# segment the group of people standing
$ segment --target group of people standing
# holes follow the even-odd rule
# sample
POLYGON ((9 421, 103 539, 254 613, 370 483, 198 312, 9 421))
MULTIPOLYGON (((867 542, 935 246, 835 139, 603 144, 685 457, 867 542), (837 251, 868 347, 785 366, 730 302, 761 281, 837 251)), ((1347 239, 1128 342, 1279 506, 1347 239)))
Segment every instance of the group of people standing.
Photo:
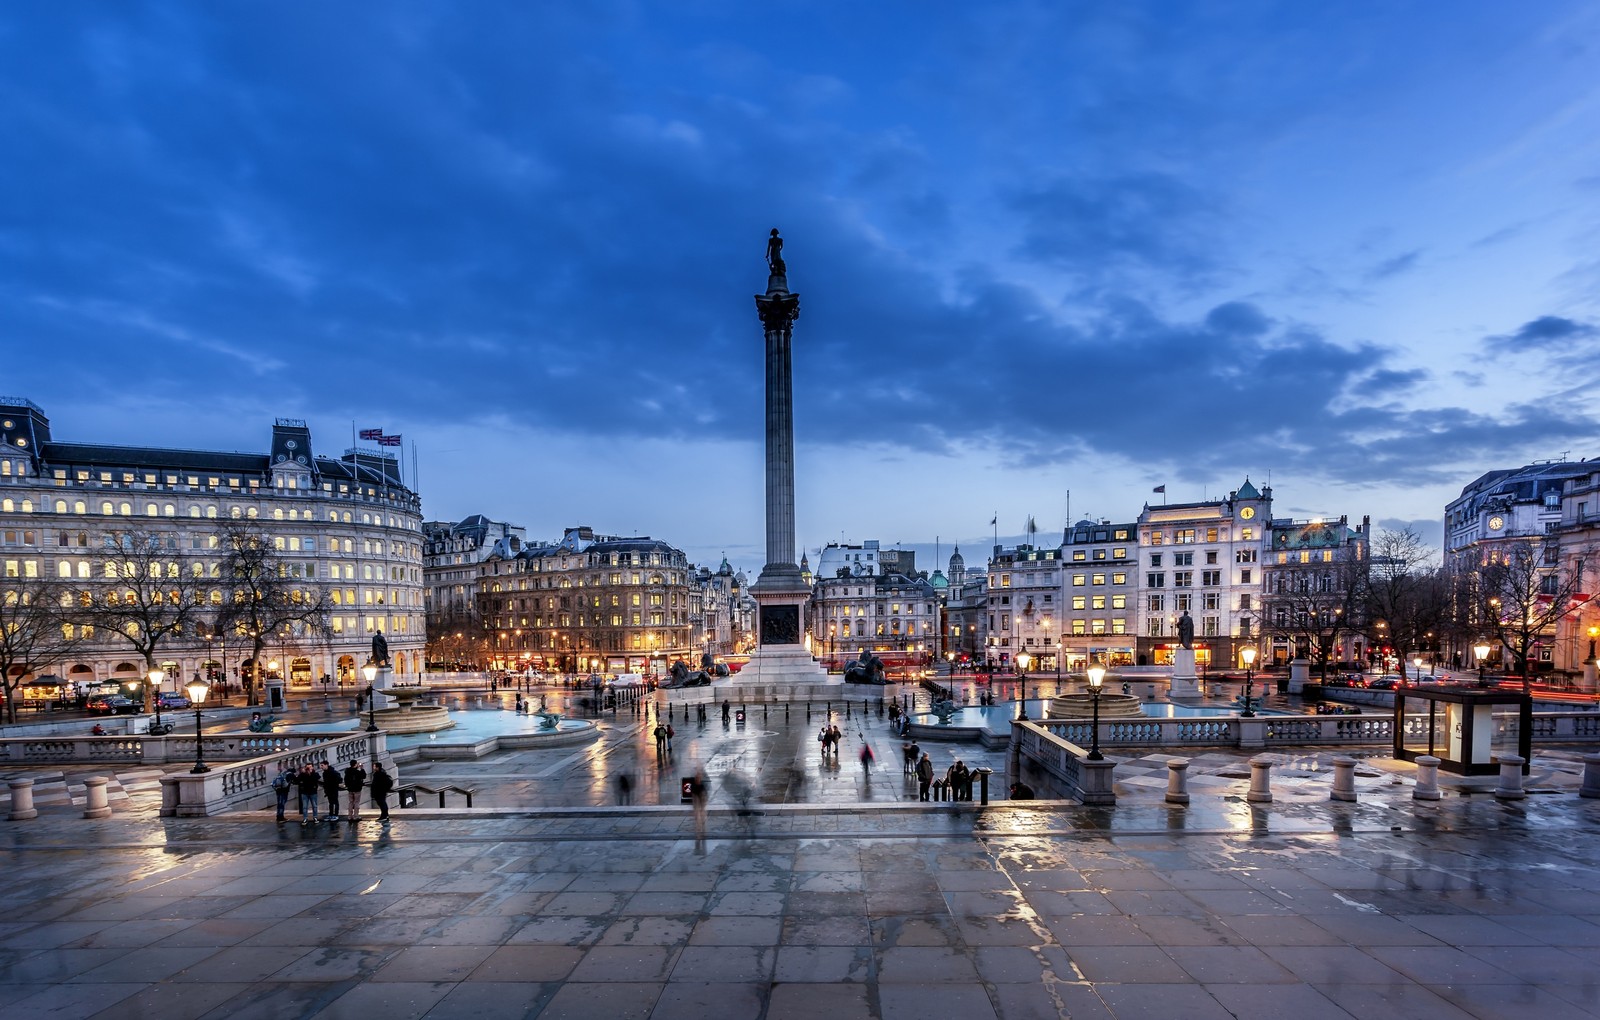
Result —
MULTIPOLYGON (((284 763, 272 783, 276 799, 276 820, 281 823, 286 821, 286 812, 290 795, 297 792, 301 824, 305 826, 319 821, 319 797, 325 797, 327 805, 326 816, 328 823, 336 826, 339 820, 341 795, 345 795, 345 819, 352 823, 360 819, 361 793, 369 787, 368 774, 354 758, 342 773, 329 760, 324 759, 319 767, 311 763, 304 764, 297 769, 290 763, 284 763)), ((389 820, 388 796, 393 788, 393 779, 381 762, 375 762, 370 781, 371 796, 375 806, 379 808, 381 821, 389 820)))

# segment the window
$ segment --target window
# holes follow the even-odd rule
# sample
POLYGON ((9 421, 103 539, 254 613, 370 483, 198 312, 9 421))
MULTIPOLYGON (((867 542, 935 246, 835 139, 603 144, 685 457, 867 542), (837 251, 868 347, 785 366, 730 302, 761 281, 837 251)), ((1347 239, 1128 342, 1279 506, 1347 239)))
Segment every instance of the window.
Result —
POLYGON ((1106 607, 1106 597, 1102 595, 1097 595, 1092 598, 1092 608, 1095 610, 1104 610, 1106 607))
POLYGON ((1238 549, 1235 554, 1235 562, 1240 564, 1256 562, 1257 556, 1257 550, 1253 549, 1238 549))
POLYGON ((1147 573, 1146 587, 1155 588, 1165 587, 1165 577, 1164 573, 1147 573))
POLYGON ((1118 610, 1126 610, 1127 595, 1118 594, 1111 597, 1111 608, 1118 610))
POLYGON ((1248 584, 1252 583, 1252 571, 1249 569, 1242 569, 1240 572, 1240 584, 1248 584))
POLYGON ((1221 570, 1204 570, 1202 573, 1202 586, 1219 586, 1221 583, 1221 570))
POLYGON ((1159 637, 1163 636, 1163 621, 1158 618, 1154 618, 1147 621, 1147 628, 1148 636, 1153 637, 1159 637))
POLYGON ((1073 574, 1073 586, 1081 587, 1085 585, 1087 577, 1087 575, 1081 574, 1073 574))
POLYGON ((1159 546, 1163 544, 1164 537, 1164 533, 1160 531, 1152 531, 1149 536, 1150 540, 1149 544, 1153 546, 1159 546))
POLYGON ((1192 571, 1176 571, 1174 574, 1174 587, 1188 587, 1192 586, 1192 571))
POLYGON ((1126 573, 1122 572, 1114 572, 1112 575, 1112 585, 1122 585, 1126 583, 1126 573))
POLYGON ((1218 529, 1214 527, 1206 528, 1206 536, 1205 541, 1214 543, 1218 541, 1218 529))
POLYGON ((1192 595, 1181 593, 1175 595, 1175 608, 1178 612, 1183 613, 1189 612, 1192 607, 1192 595))
POLYGON ((1205 563, 1209 565, 1213 565, 1218 563, 1218 552, 1215 550, 1207 550, 1205 553, 1205 563))
POLYGON ((1241 594, 1239 600, 1239 606, 1240 610, 1250 610, 1252 607, 1252 596, 1249 594, 1241 594))
POLYGON ((1074 561, 1080 562, 1085 560, 1086 554, 1084 550, 1075 550, 1072 557, 1074 561))
POLYGON ((1093 558, 1096 560, 1103 560, 1107 557, 1104 549, 1094 550, 1093 558))
POLYGON ((1127 549, 1120 547, 1112 549, 1112 559, 1125 559, 1127 554, 1127 549))
POLYGON ((1176 544, 1194 544, 1196 533, 1195 529, 1189 529, 1178 529, 1175 533, 1174 540, 1176 544))
POLYGON ((1080 611, 1086 609, 1086 600, 1085 596, 1073 596, 1071 601, 1072 609, 1080 611))
POLYGON ((1106 575, 1102 573, 1097 573, 1092 575, 1091 581, 1094 586, 1103 586, 1106 582, 1106 575))
POLYGON ((1218 636, 1219 632, 1219 618, 1215 616, 1206 616, 1202 618, 1202 635, 1212 637, 1218 636))
POLYGON ((1072 634, 1075 636, 1083 636, 1086 632, 1085 622, 1081 619, 1074 619, 1072 622, 1072 634))

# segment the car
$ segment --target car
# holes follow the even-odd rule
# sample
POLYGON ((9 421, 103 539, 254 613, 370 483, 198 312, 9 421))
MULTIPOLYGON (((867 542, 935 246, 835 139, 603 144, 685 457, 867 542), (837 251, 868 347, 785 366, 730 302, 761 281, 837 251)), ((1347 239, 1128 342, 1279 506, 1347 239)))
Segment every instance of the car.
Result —
POLYGON ((141 708, 139 704, 131 699, 121 696, 101 696, 89 699, 86 705, 86 710, 89 714, 102 715, 125 714, 137 714, 141 708))
POLYGON ((157 695, 160 704, 163 709, 187 709, 192 707, 190 699, 185 694, 174 692, 162 692, 157 695))
POLYGON ((1404 680, 1397 676, 1384 676, 1368 682, 1368 689, 1375 690, 1391 690, 1404 684, 1404 680))

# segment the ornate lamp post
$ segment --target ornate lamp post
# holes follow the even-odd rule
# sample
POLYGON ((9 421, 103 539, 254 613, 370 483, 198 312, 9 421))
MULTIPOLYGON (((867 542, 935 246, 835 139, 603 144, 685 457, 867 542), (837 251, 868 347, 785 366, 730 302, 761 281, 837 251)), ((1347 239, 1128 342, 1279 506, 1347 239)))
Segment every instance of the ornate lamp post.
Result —
POLYGON ((1027 668, 1031 661, 1031 656, 1025 652, 1019 652, 1016 659, 1019 676, 1019 695, 1017 719, 1026 720, 1026 674, 1027 668))
POLYGON ((1088 680, 1092 697, 1092 719, 1091 748, 1087 759, 1091 761, 1100 761, 1104 759, 1099 747, 1099 736, 1098 721, 1101 690, 1106 671, 1104 667, 1095 664, 1087 670, 1088 680))
POLYGON ((1420 683, 1421 679, 1421 671, 1423 663, 1421 656, 1413 656, 1413 665, 1415 673, 1415 680, 1420 683))
MULTIPOLYGON (((1485 666, 1487 658, 1491 650, 1491 646, 1486 642, 1480 641, 1473 648, 1479 671, 1479 687, 1486 686, 1485 666)), ((1591 658, 1593 651, 1593 643, 1591 639, 1591 658)), ((1595 629, 1591 628, 1591 635, 1595 629)))
POLYGON ((164 681, 166 673, 162 668, 156 667, 149 672, 148 678, 153 690, 155 713, 155 726, 158 730, 162 727, 161 718, 161 685, 164 681))
POLYGON ((1254 717, 1256 713, 1253 708, 1253 664, 1256 658, 1257 652, 1256 648, 1252 646, 1247 646, 1240 650, 1240 655, 1246 666, 1247 678, 1247 684, 1244 708, 1241 714, 1244 717, 1254 717))
POLYGON ((1597 639, 1600 639, 1600 626, 1592 625, 1587 628, 1587 635, 1589 639, 1589 652, 1586 662, 1593 663, 1597 662, 1596 649, 1597 639))
POLYGON ((375 682, 380 668, 374 660, 370 657, 361 669, 368 682, 366 691, 369 721, 366 732, 371 733, 380 731, 375 722, 375 682))
POLYGON ((202 706, 209 692, 209 685, 197 677, 184 686, 195 712, 196 740, 196 762, 190 774, 204 774, 212 770, 203 761, 203 748, 201 714, 202 706))

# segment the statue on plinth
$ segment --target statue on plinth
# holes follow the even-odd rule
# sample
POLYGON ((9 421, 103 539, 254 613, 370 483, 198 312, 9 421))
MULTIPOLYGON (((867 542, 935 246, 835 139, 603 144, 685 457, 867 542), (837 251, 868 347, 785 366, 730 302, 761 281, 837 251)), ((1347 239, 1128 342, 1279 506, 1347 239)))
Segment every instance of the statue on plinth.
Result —
POLYGON ((786 266, 781 254, 783 243, 777 228, 772 228, 766 250, 766 259, 769 265, 770 272, 775 275, 782 275, 786 273, 786 266))
POLYGON ((1192 650, 1194 637, 1194 622, 1186 609, 1177 624, 1179 641, 1183 648, 1192 650))

